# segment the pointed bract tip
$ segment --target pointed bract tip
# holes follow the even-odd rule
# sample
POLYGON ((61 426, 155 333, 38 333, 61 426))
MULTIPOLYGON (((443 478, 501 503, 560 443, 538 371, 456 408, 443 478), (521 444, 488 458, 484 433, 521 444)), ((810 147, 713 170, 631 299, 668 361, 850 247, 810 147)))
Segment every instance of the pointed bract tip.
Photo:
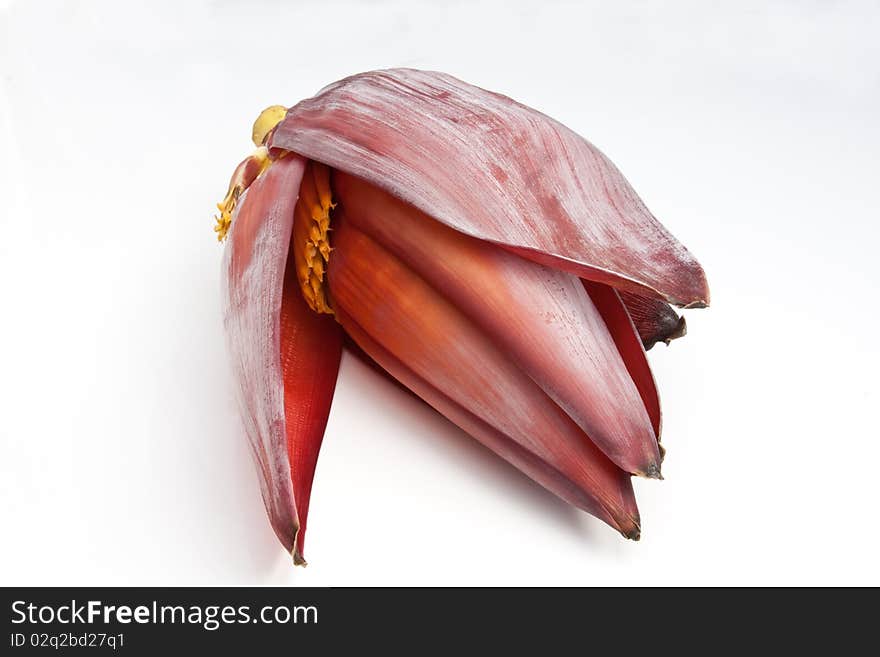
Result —
POLYGON ((636 520, 632 519, 630 525, 624 528, 620 528, 621 534, 626 538, 633 541, 640 541, 641 531, 640 524, 636 520))
POLYGON ((291 557, 292 555, 294 566, 302 566, 304 567, 308 565, 306 561, 300 552, 295 547, 291 552, 291 557))
POLYGON ((681 316, 672 332, 668 335, 664 341, 666 345, 670 345, 671 341, 685 336, 687 333, 687 326, 685 317, 681 316))
POLYGON ((650 479, 664 480, 661 472, 660 463, 652 463, 643 472, 639 472, 635 473, 639 476, 650 479))

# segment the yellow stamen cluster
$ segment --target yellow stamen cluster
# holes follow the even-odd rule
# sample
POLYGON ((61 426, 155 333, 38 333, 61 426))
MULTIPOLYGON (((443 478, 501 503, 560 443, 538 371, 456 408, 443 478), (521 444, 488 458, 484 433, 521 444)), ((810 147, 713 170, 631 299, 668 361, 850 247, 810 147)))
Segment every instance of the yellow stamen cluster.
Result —
MULTIPOLYGON (((311 309, 318 313, 334 314, 329 301, 325 284, 325 275, 331 249, 328 237, 330 226, 330 210, 336 206, 332 201, 330 182, 330 170, 327 166, 310 160, 305 168, 296 205, 291 246, 293 253, 296 276, 305 300, 311 309)), ((257 148, 253 154, 240 163, 233 174, 225 198, 217 205, 220 215, 215 217, 216 223, 214 229, 220 242, 225 239, 230 229, 235 208, 242 194, 272 163, 266 141, 276 126, 285 118, 287 111, 285 107, 279 105, 266 108, 253 124, 252 139, 257 148)))
POLYGON ((221 214, 215 217, 216 223, 214 229, 218 236, 218 241, 223 241, 226 237, 230 228, 234 209, 241 195, 248 186, 268 168, 272 161, 269 157, 268 150, 264 145, 255 150, 253 154, 240 163, 236 169, 230 181, 227 193, 223 200, 216 206, 221 214))
POLYGON ((242 191, 239 185, 231 185, 226 196, 216 207, 220 210, 220 215, 214 216, 216 223, 214 228, 218 241, 223 241, 227 238, 232 219, 232 213, 239 198, 242 191))
POLYGON ((287 110, 284 106, 276 105, 267 108, 262 111, 254 123, 252 129, 252 140, 257 148, 255 152, 239 164, 232 176, 227 193, 223 200, 217 205, 220 215, 215 217, 216 223, 213 230, 217 233, 218 241, 222 241, 226 238, 231 225, 233 212, 240 197, 246 188, 268 168, 271 163, 268 150, 265 143, 270 133, 286 116, 287 110))
POLYGON ((330 210, 336 206, 332 201, 330 185, 330 169, 325 165, 312 161, 307 166, 303 177, 295 210, 293 237, 291 248, 295 249, 294 254, 297 278, 306 301, 312 310, 319 313, 333 314, 326 292, 325 283, 326 265, 329 261, 331 249, 328 236, 330 228, 330 210))

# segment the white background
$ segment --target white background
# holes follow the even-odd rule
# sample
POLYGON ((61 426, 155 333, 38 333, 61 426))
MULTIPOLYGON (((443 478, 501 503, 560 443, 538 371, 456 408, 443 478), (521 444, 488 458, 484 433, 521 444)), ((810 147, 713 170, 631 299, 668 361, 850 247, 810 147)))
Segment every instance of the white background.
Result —
POLYGON ((878 502, 878 200, 880 137, 880 12, 873 2, 494 3, 322 2, 0 2, 0 354, 0 584, 880 584, 878 502), (332 81, 358 71, 398 65, 438 69, 517 98, 554 116, 596 143, 614 160, 657 216, 697 255, 709 274, 714 306, 688 314, 688 338, 650 352, 664 405, 665 482, 636 481, 644 538, 636 544, 558 501, 352 358, 345 358, 315 482, 306 552, 310 567, 294 570, 266 521, 246 443, 240 433, 222 335, 219 300, 220 247, 214 239, 212 214, 235 164, 250 151, 250 124, 264 105, 294 103, 332 81))

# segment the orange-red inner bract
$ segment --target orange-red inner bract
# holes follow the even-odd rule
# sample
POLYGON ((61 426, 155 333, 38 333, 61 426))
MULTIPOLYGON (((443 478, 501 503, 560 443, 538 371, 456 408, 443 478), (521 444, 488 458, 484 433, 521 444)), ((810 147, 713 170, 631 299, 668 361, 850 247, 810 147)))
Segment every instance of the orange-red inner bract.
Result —
POLYGON ((299 528, 296 535, 293 556, 295 563, 304 563, 303 550, 313 477, 333 397, 342 347, 342 332, 334 318, 326 297, 325 268, 330 252, 328 240, 330 202, 329 171, 325 166, 310 162, 305 169, 300 188, 286 268, 280 318, 280 361, 284 386, 284 406, 288 456, 299 528))
POLYGON ((337 321, 368 355, 455 423, 556 494, 608 522, 630 538, 638 536, 638 515, 628 473, 660 472, 656 438, 659 431, 659 409, 649 369, 633 371, 630 346, 645 355, 622 304, 612 289, 598 284, 588 293, 595 297, 598 324, 580 323, 571 318, 594 307, 579 283, 567 292, 546 283, 545 277, 563 276, 485 243, 460 234, 367 184, 375 193, 358 188, 349 177, 312 160, 306 164, 295 207, 282 310, 282 359, 289 449, 294 490, 303 532, 319 439, 296 437, 304 428, 296 408, 308 379, 325 377, 291 360, 290 355, 322 349, 318 341, 305 346, 295 324, 302 311, 336 326, 337 321), (582 388, 568 387, 588 393, 573 407, 554 393, 568 390, 555 379, 570 380, 569 365, 585 368, 582 388), (595 444, 598 437, 603 450, 612 443, 600 433, 610 426, 627 439, 636 439, 623 455, 604 453, 595 444), (620 466, 622 460, 645 459, 652 468, 620 466), (331 258, 331 215, 337 199, 342 205, 333 213, 334 247, 341 249, 331 258), (619 398, 606 396, 622 385, 629 393, 619 398), (544 326, 548 321, 566 326, 555 333, 544 326), (572 342, 574 335, 591 336, 591 340, 572 342), (498 315, 497 321, 486 321, 485 314, 498 315), (508 339, 511 330, 521 338, 508 339))

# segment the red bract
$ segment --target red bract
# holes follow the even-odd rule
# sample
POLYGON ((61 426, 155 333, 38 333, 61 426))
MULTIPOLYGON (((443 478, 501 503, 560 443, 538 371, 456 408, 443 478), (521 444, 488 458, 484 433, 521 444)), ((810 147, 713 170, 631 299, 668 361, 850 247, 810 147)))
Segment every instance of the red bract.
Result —
POLYGON ((246 430, 257 461, 267 510, 278 538, 300 564, 311 483, 330 407, 345 335, 390 375, 475 438, 561 498, 607 522, 631 539, 641 531, 629 474, 660 478, 660 406, 644 347, 684 335, 684 322, 669 305, 706 306, 709 295, 703 270, 687 250, 656 221, 614 165, 591 144, 557 122, 506 97, 479 89, 440 73, 390 69, 346 78, 290 109, 270 107, 253 127, 258 150, 238 167, 223 205, 218 232, 230 235, 224 261, 227 332, 246 430))

